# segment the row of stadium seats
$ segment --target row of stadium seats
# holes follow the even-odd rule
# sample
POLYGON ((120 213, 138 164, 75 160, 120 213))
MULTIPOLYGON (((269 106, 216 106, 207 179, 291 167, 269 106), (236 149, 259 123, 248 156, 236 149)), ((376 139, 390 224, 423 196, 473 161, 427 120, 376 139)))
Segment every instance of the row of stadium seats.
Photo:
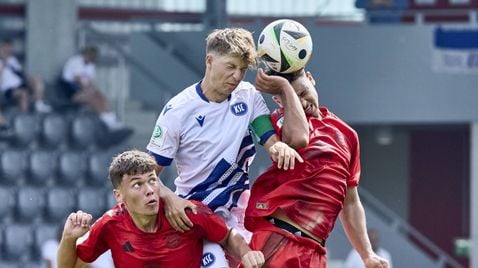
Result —
POLYGON ((95 219, 101 216, 104 212, 113 207, 116 203, 111 188, 103 187, 83 187, 79 188, 67 187, 37 187, 28 186, 19 188, 4 187, 0 187, 0 223, 54 223, 63 222, 70 213, 79 209, 87 212, 93 215, 95 219))
POLYGON ((110 150, 97 150, 89 152, 68 150, 64 151, 59 151, 40 149, 35 150, 11 149, 6 149, 0 152, 0 185, 43 185, 50 186, 56 184, 73 186, 90 185, 95 185, 100 186, 109 184, 108 179, 108 166, 115 152, 110 150))
POLYGON ((84 112, 72 112, 67 114, 53 113, 43 115, 39 114, 25 114, 25 113, 13 115, 11 119, 11 124, 15 133, 10 145, 15 147, 26 148, 44 148, 55 149, 74 148, 84 150, 100 147, 106 148, 111 145, 106 134, 106 128, 96 115, 84 112))

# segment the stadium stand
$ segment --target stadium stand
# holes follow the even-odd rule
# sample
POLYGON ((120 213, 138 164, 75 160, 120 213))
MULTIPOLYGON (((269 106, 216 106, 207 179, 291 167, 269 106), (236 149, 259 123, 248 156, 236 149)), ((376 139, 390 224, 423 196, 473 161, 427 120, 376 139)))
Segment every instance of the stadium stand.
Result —
POLYGON ((90 213, 93 217, 95 219, 99 218, 107 209, 106 206, 106 201, 103 189, 94 188, 88 187, 84 187, 78 193, 78 209, 90 213))
POLYGON ((68 215, 76 208, 76 199, 75 192, 72 188, 54 187, 47 190, 46 197, 46 220, 56 224, 65 220, 68 215))
POLYGON ((41 149, 32 151, 29 156, 28 173, 28 179, 29 183, 36 185, 51 185, 51 181, 54 179, 56 167, 57 159, 57 155, 54 151, 44 150, 41 149))
POLYGON ((61 153, 59 157, 58 165, 58 172, 57 183, 67 186, 78 185, 82 185, 85 175, 86 167, 85 154, 80 151, 76 151, 68 150, 61 153))
POLYGON ((44 194, 43 189, 36 187, 26 186, 28 187, 20 187, 17 192, 15 206, 16 204, 16 217, 17 221, 28 223, 35 223, 40 222, 43 213, 44 203, 44 194))
POLYGON ((40 129, 39 144, 44 147, 51 148, 63 148, 67 142, 68 132, 68 123, 66 117, 58 113, 52 113, 46 115, 43 119, 40 125, 40 129))
POLYGON ((6 225, 4 231, 4 254, 6 260, 17 260, 26 261, 30 260, 32 252, 31 252, 33 241, 32 230, 30 225, 26 224, 20 224, 16 223, 6 225))
POLYGON ((26 152, 21 149, 7 149, 2 152, 0 159, 0 165, 1 171, 0 173, 2 180, 1 180, 3 184, 8 184, 12 185, 14 184, 19 185, 23 183, 25 179, 26 163, 25 159, 26 152))

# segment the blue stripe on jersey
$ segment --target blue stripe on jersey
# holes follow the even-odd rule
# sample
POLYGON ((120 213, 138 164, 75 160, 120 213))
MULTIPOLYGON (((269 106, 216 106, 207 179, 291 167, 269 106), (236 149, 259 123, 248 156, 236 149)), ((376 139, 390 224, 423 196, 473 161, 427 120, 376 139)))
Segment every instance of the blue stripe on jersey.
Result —
POLYGON ((157 164, 161 166, 167 166, 171 165, 173 159, 171 158, 164 157, 148 150, 148 153, 153 156, 154 156, 155 159, 157 164))
POLYGON ((236 164, 231 165, 223 159, 221 160, 207 179, 195 187, 187 194, 180 197, 201 201, 214 211, 216 209, 221 206, 224 206, 229 209, 233 207, 237 206, 237 202, 240 195, 244 190, 249 189, 249 183, 247 174, 236 164))
POLYGON ((274 130, 270 130, 268 131, 261 136, 260 139, 259 143, 262 145, 264 145, 264 144, 271 136, 275 134, 275 131, 274 130))
POLYGON ((236 162, 245 172, 248 172, 249 164, 251 164, 245 161, 247 160, 254 157, 256 152, 251 132, 249 132, 249 135, 245 136, 242 141, 239 150, 237 157, 236 162))

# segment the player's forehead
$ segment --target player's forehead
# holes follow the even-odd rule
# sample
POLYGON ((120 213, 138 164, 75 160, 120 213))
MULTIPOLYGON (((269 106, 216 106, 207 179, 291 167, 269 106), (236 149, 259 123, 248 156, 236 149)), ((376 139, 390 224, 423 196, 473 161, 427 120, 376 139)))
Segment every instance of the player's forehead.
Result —
POLYGON ((138 172, 130 174, 124 174, 123 177, 122 182, 124 183, 128 183, 128 184, 135 181, 141 181, 146 180, 150 178, 155 178, 156 176, 156 171, 154 170, 150 170, 152 171, 144 172, 138 172))
POLYGON ((234 55, 228 54, 224 55, 217 55, 218 59, 224 64, 230 65, 241 68, 247 68, 248 66, 248 64, 242 57, 234 55))

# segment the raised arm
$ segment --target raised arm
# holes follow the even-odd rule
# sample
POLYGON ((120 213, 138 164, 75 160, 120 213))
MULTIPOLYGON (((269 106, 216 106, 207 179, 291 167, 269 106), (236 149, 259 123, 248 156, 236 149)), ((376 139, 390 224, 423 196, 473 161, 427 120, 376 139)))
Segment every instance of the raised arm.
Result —
POLYGON ((365 215, 364 209, 360 200, 356 186, 352 186, 347 188, 344 206, 339 215, 341 221, 345 232, 350 242, 361 257, 364 263, 366 268, 388 268, 388 262, 374 253, 371 246, 367 233, 365 215))
POLYGON ((91 225, 92 217, 90 214, 80 211, 70 214, 65 223, 63 232, 62 236, 57 253, 58 267, 67 268, 76 268, 85 267, 86 263, 81 260, 77 255, 76 246, 76 241, 88 231, 91 225))
POLYGON ((275 101, 284 108, 284 122, 283 122, 281 138, 283 142, 284 142, 293 148, 298 149, 302 148, 308 145, 309 139, 309 126, 303 109, 300 101, 292 86, 285 78, 274 75, 268 75, 263 72, 262 69, 259 69, 256 78, 256 87, 259 91, 275 95, 275 101))

